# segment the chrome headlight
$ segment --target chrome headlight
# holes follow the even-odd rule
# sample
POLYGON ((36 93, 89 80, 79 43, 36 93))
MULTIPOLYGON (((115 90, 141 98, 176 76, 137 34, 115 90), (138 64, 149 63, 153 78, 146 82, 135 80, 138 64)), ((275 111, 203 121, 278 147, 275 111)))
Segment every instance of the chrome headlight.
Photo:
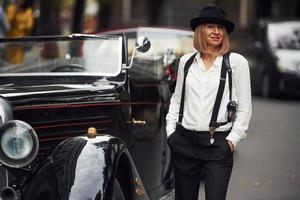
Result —
POLYGON ((20 168, 25 166, 29 164, 33 161, 37 154, 39 148, 39 144, 37 135, 32 127, 28 124, 22 121, 17 120, 13 120, 3 124, 0 128, 0 141, 1 145, 0 152, 0 162, 7 166, 15 168, 20 168))

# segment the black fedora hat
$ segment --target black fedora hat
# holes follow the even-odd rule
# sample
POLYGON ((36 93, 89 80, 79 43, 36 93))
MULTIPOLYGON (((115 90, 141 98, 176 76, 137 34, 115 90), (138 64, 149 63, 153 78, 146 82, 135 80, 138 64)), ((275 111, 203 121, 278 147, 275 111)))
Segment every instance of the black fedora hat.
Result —
POLYGON ((190 22, 191 29, 194 31, 198 25, 206 23, 214 23, 223 25, 229 34, 234 30, 235 26, 235 24, 225 18, 225 14, 224 10, 220 7, 210 5, 203 8, 202 8, 198 16, 198 17, 193 18, 190 22))

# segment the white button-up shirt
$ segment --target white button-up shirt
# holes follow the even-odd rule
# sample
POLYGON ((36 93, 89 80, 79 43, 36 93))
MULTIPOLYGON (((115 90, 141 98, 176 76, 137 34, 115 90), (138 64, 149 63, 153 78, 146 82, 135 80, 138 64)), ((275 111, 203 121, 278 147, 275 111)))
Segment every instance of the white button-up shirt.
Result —
MULTIPOLYGON (((206 70, 204 63, 199 53, 198 53, 189 70, 186 80, 186 85, 184 101, 184 107, 182 124, 186 129, 198 131, 208 131, 214 105, 220 81, 220 76, 223 57, 222 56, 218 56, 209 70, 206 70)), ((235 53, 231 53, 229 58, 232 71, 232 100, 237 102, 238 106, 234 123, 229 123, 216 129, 216 131, 224 131, 229 130, 232 125, 232 129, 226 139, 231 141, 235 147, 240 140, 240 139, 245 138, 252 112, 251 93, 249 66, 247 60, 242 55, 235 53)), ((178 119, 181 97, 184 73, 184 67, 186 62, 194 53, 184 55, 179 62, 176 87, 171 99, 169 108, 169 112, 166 117, 167 121, 167 135, 170 136, 175 130, 178 119)), ((228 75, 227 73, 226 83, 219 111, 217 122, 223 122, 227 121, 227 105, 229 101, 229 90, 228 75)))

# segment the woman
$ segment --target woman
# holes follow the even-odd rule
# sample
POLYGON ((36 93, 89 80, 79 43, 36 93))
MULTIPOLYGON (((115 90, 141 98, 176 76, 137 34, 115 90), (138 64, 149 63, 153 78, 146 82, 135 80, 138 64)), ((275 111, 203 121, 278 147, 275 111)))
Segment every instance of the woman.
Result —
POLYGON ((233 152, 236 148, 239 140, 246 137, 245 131, 247 130, 252 111, 251 100, 250 73, 247 60, 239 54, 235 53, 230 53, 229 58, 229 65, 223 57, 228 56, 229 48, 228 34, 233 31, 235 26, 233 22, 225 19, 225 14, 222 8, 214 6, 206 6, 200 12, 199 16, 191 20, 191 27, 194 32, 194 47, 199 51, 195 54, 188 54, 183 56, 180 61, 178 71, 178 77, 175 91, 171 99, 169 110, 167 117, 167 128, 168 142, 171 150, 175 173, 175 200, 197 200, 200 181, 200 177, 203 178, 205 185, 205 195, 207 200, 221 200, 225 199, 228 185, 233 165, 233 152), (185 76, 183 70, 189 68, 185 76))

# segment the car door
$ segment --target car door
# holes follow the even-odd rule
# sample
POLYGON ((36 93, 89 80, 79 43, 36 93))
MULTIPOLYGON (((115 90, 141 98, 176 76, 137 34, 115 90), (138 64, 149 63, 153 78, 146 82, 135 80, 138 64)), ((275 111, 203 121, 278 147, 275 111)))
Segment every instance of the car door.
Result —
MULTIPOLYGON (((169 65, 183 54, 193 50, 192 41, 192 35, 176 34, 176 31, 170 32, 163 32, 160 28, 155 31, 152 28, 151 31, 142 30, 136 34, 137 37, 141 35, 145 36, 151 41, 151 47, 148 52, 140 55, 138 53, 133 61, 133 65, 129 72, 130 80, 131 92, 132 118, 141 123, 132 124, 131 130, 134 141, 131 150, 137 169, 141 171, 140 175, 148 191, 158 187, 171 178, 170 173, 170 152, 166 142, 165 117, 168 111, 169 102, 172 94, 170 85, 172 82, 167 73, 169 69, 166 65, 169 65), (187 47, 181 44, 187 44, 187 47)), ((135 39, 133 33, 129 39, 129 50, 135 39)))

